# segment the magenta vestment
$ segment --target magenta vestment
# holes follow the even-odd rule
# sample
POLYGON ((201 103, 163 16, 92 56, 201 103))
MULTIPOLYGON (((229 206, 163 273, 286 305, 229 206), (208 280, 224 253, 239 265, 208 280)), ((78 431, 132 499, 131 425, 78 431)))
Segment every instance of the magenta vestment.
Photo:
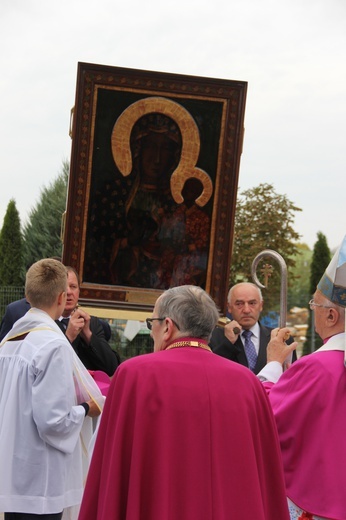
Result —
POLYGON ((248 369, 201 348, 183 347, 135 357, 121 364, 114 376, 106 401, 83 499, 79 520, 289 520, 280 451, 274 419, 269 402, 262 385, 248 369))
POLYGON ((325 346, 342 348, 342 351, 321 349, 313 354, 303 357, 294 363, 271 389, 270 398, 277 424, 283 458, 287 491, 287 496, 297 505, 308 512, 335 520, 346 520, 346 369, 344 365, 344 333, 330 339, 325 346))

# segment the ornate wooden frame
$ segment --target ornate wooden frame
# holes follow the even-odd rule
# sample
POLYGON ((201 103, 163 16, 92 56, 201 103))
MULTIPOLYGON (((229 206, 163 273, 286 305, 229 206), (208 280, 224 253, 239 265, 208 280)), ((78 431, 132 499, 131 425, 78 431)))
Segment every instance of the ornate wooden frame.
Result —
MULTIPOLYGON (((63 262, 76 268, 81 280, 80 300, 88 305, 149 312, 165 287, 146 285, 117 282, 118 271, 113 262, 121 242, 119 231, 122 225, 119 215, 122 210, 122 218, 128 218, 130 191, 134 190, 132 153, 130 149, 131 132, 138 120, 145 115, 166 121, 174 120, 175 135, 180 134, 179 162, 170 176, 170 202, 179 212, 184 200, 182 193, 187 178, 197 178, 204 188, 195 199, 196 208, 207 214, 209 221, 204 279, 203 283, 193 282, 203 286, 211 295, 221 310, 225 310, 232 249, 234 220, 243 132, 247 82, 225 80, 78 63, 76 97, 71 127, 72 145, 67 205, 63 236, 63 262), (108 275, 108 266, 113 269, 114 276, 108 275)), ((131 251, 131 241, 126 234, 128 255, 138 254, 138 245, 131 251)), ((178 266, 182 255, 176 255, 174 260, 178 266)), ((205 231, 201 230, 201 237, 206 241, 205 231)), ((189 283, 189 276, 182 283, 189 283)), ((184 234, 180 238, 186 241, 184 234)))

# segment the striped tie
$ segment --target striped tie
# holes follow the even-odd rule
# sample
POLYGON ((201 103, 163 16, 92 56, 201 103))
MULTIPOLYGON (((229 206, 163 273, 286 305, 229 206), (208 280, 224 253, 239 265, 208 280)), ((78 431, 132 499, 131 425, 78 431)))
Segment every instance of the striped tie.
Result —
POLYGON ((69 322, 69 318, 62 318, 60 321, 60 322, 63 326, 65 330, 67 329, 69 322))
POLYGON ((250 370, 254 371, 256 365, 257 359, 257 355, 254 343, 252 342, 251 337, 254 334, 249 330, 244 330, 242 334, 244 338, 245 342, 244 346, 247 359, 250 370))

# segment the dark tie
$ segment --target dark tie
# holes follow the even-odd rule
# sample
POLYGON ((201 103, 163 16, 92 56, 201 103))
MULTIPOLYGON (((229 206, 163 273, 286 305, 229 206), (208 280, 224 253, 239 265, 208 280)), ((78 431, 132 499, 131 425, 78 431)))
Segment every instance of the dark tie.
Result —
POLYGON ((62 318, 60 321, 60 323, 64 326, 62 327, 66 330, 68 326, 69 320, 69 318, 62 318))
POLYGON ((254 334, 249 330, 244 330, 242 334, 244 338, 245 342, 244 347, 245 347, 245 351, 248 362, 249 367, 253 372, 254 370, 256 365, 257 359, 257 355, 254 343, 252 342, 251 337, 254 334))

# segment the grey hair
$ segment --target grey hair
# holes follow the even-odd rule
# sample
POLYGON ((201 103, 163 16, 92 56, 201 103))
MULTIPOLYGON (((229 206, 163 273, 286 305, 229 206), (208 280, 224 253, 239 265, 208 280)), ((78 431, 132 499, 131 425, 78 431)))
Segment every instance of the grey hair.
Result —
POLYGON ((341 322, 346 322, 346 308, 335 303, 328 298, 318 289, 317 289, 320 293, 322 296, 322 303, 323 305, 327 305, 331 308, 333 308, 338 311, 340 318, 341 322))
POLYGON ((159 298, 157 302, 158 317, 169 317, 178 325, 181 335, 203 339, 209 341, 211 335, 216 325, 219 318, 219 314, 216 305, 212 299, 202 288, 192 285, 185 285, 177 287, 171 288, 164 292, 159 298))
POLYGON ((260 301, 263 301, 263 298, 261 290, 256 284, 249 282, 241 282, 231 287, 228 293, 227 302, 230 303, 234 289, 241 286, 251 286, 257 290, 259 295, 260 301))

